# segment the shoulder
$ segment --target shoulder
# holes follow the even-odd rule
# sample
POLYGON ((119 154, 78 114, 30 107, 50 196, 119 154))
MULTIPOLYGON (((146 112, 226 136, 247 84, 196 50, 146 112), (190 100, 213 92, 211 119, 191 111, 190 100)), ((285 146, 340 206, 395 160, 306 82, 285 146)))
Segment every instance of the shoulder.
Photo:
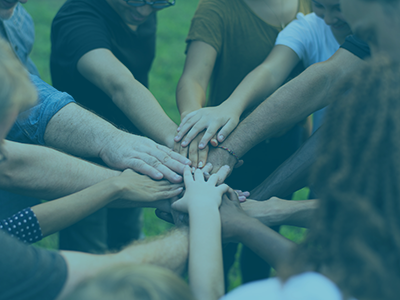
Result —
POLYGON ((325 22, 314 13, 312 13, 305 15, 302 13, 298 13, 295 20, 294 20, 287 26, 301 26, 316 29, 321 27, 326 27, 326 26, 325 22))
POLYGON ((265 299, 267 294, 269 300, 277 300, 290 299, 294 300, 313 299, 336 300, 341 300, 342 296, 340 291, 334 283, 324 276, 318 273, 312 272, 307 272, 292 277, 284 283, 279 278, 274 278, 260 281, 244 285, 234 290, 220 300, 232 300, 247 299, 258 300, 265 299))

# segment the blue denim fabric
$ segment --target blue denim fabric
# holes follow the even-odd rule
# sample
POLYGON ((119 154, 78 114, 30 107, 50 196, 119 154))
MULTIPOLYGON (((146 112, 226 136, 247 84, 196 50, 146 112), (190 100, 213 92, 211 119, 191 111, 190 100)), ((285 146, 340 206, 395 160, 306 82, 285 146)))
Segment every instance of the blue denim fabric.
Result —
POLYGON ((7 139, 15 142, 45 145, 44 136, 47 125, 52 117, 61 109, 66 105, 75 101, 69 94, 60 92, 40 79, 40 78, 34 75, 30 75, 31 80, 37 89, 39 95, 38 104, 26 111, 21 113, 8 135, 7 139))
POLYGON ((34 24, 32 18, 20 4, 18 4, 15 9, 13 16, 8 20, 4 21, 0 21, 4 27, 5 32, 2 30, 0 30, 0 36, 9 42, 13 50, 17 56, 25 66, 31 74, 39 76, 39 73, 36 67, 29 57, 29 55, 32 49, 35 37, 34 30, 34 24))

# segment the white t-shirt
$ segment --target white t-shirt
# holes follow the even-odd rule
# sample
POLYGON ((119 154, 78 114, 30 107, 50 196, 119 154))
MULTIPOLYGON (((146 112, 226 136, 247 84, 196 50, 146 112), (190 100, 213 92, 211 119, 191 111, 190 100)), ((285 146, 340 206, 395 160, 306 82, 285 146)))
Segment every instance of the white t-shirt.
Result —
POLYGON ((342 300, 342 294, 336 285, 326 277, 316 272, 307 272, 291 277, 288 281, 283 284, 279 278, 272 278, 247 284, 237 288, 220 299, 221 300, 293 300, 342 300))
POLYGON ((339 49, 340 45, 335 38, 329 26, 325 23, 323 19, 319 18, 315 13, 311 13, 305 16, 301 13, 297 13, 297 19, 293 21, 283 30, 279 34, 274 45, 284 45, 292 49, 304 63, 304 67, 306 68, 315 63, 322 62, 328 59, 339 49))

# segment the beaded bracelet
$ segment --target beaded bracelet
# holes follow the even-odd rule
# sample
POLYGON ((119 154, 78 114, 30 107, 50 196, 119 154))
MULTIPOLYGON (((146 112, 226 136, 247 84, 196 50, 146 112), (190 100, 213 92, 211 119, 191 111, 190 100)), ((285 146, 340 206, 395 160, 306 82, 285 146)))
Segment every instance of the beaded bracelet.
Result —
POLYGON ((226 151, 230 154, 236 158, 236 159, 238 163, 240 159, 239 158, 235 153, 235 152, 226 147, 222 146, 218 146, 218 148, 220 148, 226 151))

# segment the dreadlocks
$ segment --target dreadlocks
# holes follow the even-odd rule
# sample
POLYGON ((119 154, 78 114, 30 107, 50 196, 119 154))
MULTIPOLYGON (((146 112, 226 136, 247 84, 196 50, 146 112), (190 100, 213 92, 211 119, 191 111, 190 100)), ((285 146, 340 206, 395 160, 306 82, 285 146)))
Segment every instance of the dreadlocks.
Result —
POLYGON ((325 134, 320 146, 320 157, 316 165, 313 178, 316 186, 322 191, 320 208, 316 215, 315 227, 311 229, 307 238, 295 256, 295 266, 284 277, 309 269, 323 273, 334 281, 345 294, 364 300, 381 299, 389 300, 399 299, 397 288, 400 284, 400 65, 392 63, 386 58, 380 57, 369 63, 357 72, 346 77, 332 95, 336 101, 331 107, 326 119, 325 134))

